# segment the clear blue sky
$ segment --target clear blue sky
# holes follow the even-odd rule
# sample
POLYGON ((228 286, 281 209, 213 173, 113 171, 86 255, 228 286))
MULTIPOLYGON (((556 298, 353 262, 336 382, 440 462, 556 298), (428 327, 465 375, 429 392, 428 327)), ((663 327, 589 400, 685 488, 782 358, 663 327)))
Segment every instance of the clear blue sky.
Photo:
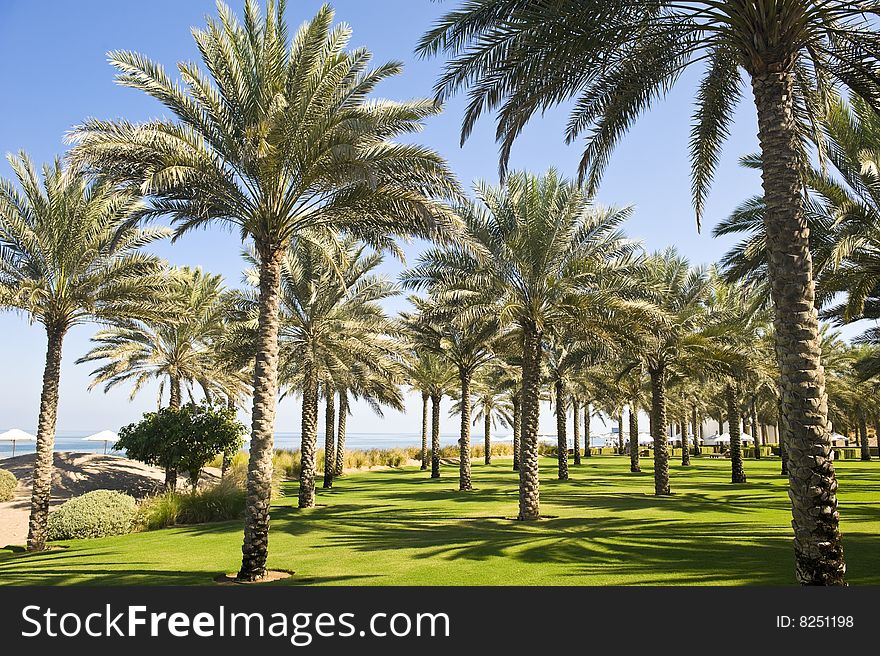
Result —
MULTIPOLYGON (((0 82, 5 90, 0 106, 0 152, 25 150, 39 163, 64 152, 63 134, 86 117, 144 119, 162 115, 160 106, 140 92, 116 86, 105 53, 116 48, 141 52, 175 72, 176 61, 198 59, 189 27, 204 25, 204 15, 215 13, 213 0, 126 2, 107 0, 31 2, 27 0, 8 0, 0 4, 0 82)), ((695 263, 711 263, 721 256, 735 240, 711 238, 711 227, 743 199, 760 191, 759 176, 736 165, 739 156, 757 150, 755 111, 747 101, 739 109, 731 138, 724 152, 707 210, 703 234, 697 234, 691 203, 687 149, 695 72, 688 72, 668 98, 643 117, 615 153, 598 197, 600 203, 637 207, 626 231, 652 250, 674 245, 695 263)), ((443 61, 417 59, 411 54, 419 37, 439 15, 456 4, 454 0, 438 3, 427 0, 336 0, 336 20, 353 26, 352 46, 367 46, 377 62, 393 59, 405 62, 404 74, 380 86, 377 95, 397 100, 429 95, 443 61)), ((156 406, 155 390, 147 389, 130 404, 127 390, 87 392, 89 367, 73 362, 88 349, 95 326, 76 327, 65 343, 58 425, 59 431, 115 429, 156 406)), ((45 344, 43 331, 20 316, 0 314, 0 431, 13 426, 35 430, 45 344)), ((430 120, 418 140, 445 155, 464 185, 478 178, 497 180, 497 156, 492 119, 483 120, 463 149, 459 147, 459 128, 464 100, 449 102, 443 114, 430 120)), ((514 149, 511 166, 540 172, 552 166, 573 177, 581 147, 563 144, 565 109, 534 119, 514 149)), ((238 238, 218 231, 191 234, 172 246, 166 243, 156 249, 173 264, 197 265, 224 275, 230 285, 238 285, 242 266, 238 238)), ((384 420, 374 417, 366 407, 357 407, 349 428, 359 432, 419 432, 419 402, 411 397, 406 415, 388 411, 384 420)), ((294 26, 311 17, 322 3, 312 0, 289 1, 287 19, 294 26)), ((277 431, 299 431, 299 412, 294 400, 280 405, 277 431)), ((544 412, 541 431, 553 431, 552 418, 544 412)), ((455 432, 456 419, 445 419, 443 432, 455 432)), ((0 177, 12 175, 7 162, 0 163, 0 177)), ((394 276, 402 267, 390 262, 386 270, 394 276)), ((419 244, 408 247, 410 258, 418 253, 419 244)), ((240 12, 238 0, 229 4, 240 12)))

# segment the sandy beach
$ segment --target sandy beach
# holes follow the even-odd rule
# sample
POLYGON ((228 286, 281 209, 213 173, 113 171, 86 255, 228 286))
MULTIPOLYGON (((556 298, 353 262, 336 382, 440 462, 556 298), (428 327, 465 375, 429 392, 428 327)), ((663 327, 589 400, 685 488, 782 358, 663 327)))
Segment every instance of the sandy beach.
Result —
MULTIPOLYGON (((124 457, 76 452, 55 452, 53 476, 51 508, 56 507, 68 499, 96 489, 117 490, 141 498, 160 490, 164 481, 164 471, 124 457)), ((0 503, 0 546, 25 544, 27 534, 27 525, 30 508, 30 490, 34 453, 0 460, 0 467, 13 473, 20 482, 13 501, 0 503)), ((219 470, 208 469, 203 471, 202 480, 213 479, 219 475, 219 470)), ((186 477, 181 477, 177 483, 181 486, 188 484, 186 477)))

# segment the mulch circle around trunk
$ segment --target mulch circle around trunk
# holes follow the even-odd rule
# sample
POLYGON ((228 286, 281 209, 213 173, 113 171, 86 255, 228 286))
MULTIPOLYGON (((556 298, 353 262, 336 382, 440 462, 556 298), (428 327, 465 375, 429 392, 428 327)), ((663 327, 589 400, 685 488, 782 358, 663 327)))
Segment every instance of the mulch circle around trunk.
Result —
POLYGON ((237 573, 231 573, 223 574, 216 576, 213 580, 217 583, 223 585, 247 585, 268 583, 286 579, 291 577, 294 572, 282 570, 267 570, 266 576, 256 581, 241 581, 236 579, 237 573))

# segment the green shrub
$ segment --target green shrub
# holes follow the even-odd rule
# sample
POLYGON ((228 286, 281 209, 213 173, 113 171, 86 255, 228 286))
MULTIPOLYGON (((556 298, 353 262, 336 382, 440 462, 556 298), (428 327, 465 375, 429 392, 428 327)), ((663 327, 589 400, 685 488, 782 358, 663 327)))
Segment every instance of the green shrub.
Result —
POLYGON ((10 472, 0 469, 0 502, 13 500, 18 482, 14 475, 10 472))
POLYGON ((49 540, 56 540, 86 538, 97 538, 128 533, 132 531, 137 513, 137 503, 134 498, 121 492, 106 490, 96 490, 67 501, 49 515, 49 540))
POLYGON ((207 523, 241 518, 244 514, 246 495, 245 490, 231 477, 227 477, 215 486, 192 493, 182 493, 169 491, 162 494, 146 498, 141 504, 137 518, 137 526, 144 530, 153 530, 178 525, 207 523))

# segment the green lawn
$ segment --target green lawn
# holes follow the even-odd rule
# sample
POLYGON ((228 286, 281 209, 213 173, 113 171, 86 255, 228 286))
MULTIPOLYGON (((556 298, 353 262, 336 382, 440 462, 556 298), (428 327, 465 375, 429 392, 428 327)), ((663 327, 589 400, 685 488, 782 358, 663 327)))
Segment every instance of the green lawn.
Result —
MULTIPOLYGON (((474 463, 474 492, 457 493, 457 466, 445 467, 438 481, 414 469, 378 471, 339 478, 331 492, 319 494, 319 508, 297 511, 294 482, 286 485, 287 496, 273 506, 269 567, 296 571, 294 577, 279 584, 410 585, 446 584, 591 585, 626 584, 793 584, 790 518, 785 479, 778 475, 779 460, 746 461, 749 484, 729 484, 729 460, 697 459, 690 468, 672 465, 672 497, 654 498, 650 462, 638 476, 628 473, 628 457, 605 456, 587 459, 581 467, 572 467, 572 481, 555 481, 555 460, 542 459, 542 521, 528 524, 509 520, 517 508, 516 476, 505 459, 490 467, 474 463)), ((216 574, 237 570, 242 529, 239 521, 171 529, 96 540, 66 542, 69 548, 31 555, 0 549, 0 584, 210 584, 216 574)), ((880 584, 880 463, 838 462, 842 524, 850 584, 880 584)))

